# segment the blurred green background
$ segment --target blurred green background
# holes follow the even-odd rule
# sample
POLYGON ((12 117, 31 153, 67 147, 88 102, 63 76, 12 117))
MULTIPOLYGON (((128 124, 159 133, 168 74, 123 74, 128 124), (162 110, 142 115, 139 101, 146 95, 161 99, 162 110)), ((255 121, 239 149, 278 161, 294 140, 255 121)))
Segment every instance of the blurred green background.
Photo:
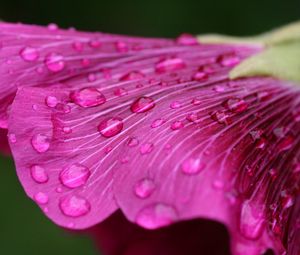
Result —
MULTIPOLYGON (((0 19, 13 22, 20 21, 26 23, 42 24, 43 25, 54 22, 63 27, 73 26, 79 29, 145 36, 168 37, 173 37, 183 32, 187 32, 196 34, 214 32, 235 35, 248 35, 262 32, 283 24, 300 19, 300 0, 229 0, 225 1, 207 0, 154 0, 148 1, 144 0, 118 1, 86 0, 82 1, 66 0, 37 1, 33 0, 1 0, 0 11, 0 19)), ((25 195, 16 177, 12 161, 6 158, 0 157, 0 193, 2 198, 0 214, 0 236, 1 254, 13 255, 17 254, 32 255, 62 254, 83 255, 97 254, 92 243, 88 238, 70 234, 60 229, 44 217, 40 211, 25 195)))

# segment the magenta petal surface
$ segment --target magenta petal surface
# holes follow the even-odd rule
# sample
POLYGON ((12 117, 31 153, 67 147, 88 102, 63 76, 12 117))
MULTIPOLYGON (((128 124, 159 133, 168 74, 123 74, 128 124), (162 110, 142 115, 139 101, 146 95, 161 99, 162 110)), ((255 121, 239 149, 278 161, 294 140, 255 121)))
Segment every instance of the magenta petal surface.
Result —
MULTIPOLYGON (((90 227, 103 220, 119 208, 129 220, 147 229, 156 229, 184 220, 207 218, 219 221, 227 227, 231 237, 232 254, 260 255, 270 247, 280 254, 287 248, 294 255, 299 249, 299 164, 299 90, 295 84, 267 78, 254 78, 231 81, 227 77, 233 63, 229 58, 233 56, 235 65, 245 57, 259 50, 258 48, 214 45, 179 45, 171 43, 162 47, 139 51, 131 56, 108 60, 110 68, 104 71, 101 60, 102 76, 80 73, 74 76, 66 74, 60 85, 46 88, 21 87, 11 108, 8 133, 16 138, 15 143, 10 143, 16 163, 18 175, 28 195, 35 200, 47 215, 59 225, 70 228, 79 229, 90 227)), ((65 68, 59 56, 52 56, 59 64, 51 74, 55 75, 65 68)), ((121 44, 117 44, 123 54, 127 49, 121 44)))

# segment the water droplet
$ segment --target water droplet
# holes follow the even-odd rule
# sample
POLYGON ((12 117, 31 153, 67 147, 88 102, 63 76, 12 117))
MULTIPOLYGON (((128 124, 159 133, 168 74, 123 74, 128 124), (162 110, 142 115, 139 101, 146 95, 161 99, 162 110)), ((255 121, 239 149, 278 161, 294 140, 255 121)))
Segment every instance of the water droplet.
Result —
POLYGON ((251 136, 253 140, 254 141, 259 140, 261 137, 263 133, 263 130, 261 129, 256 129, 249 132, 249 133, 251 136))
POLYGON ((122 131, 123 127, 123 121, 121 118, 113 117, 114 118, 109 118, 104 120, 99 124, 98 129, 98 130, 101 134, 103 136, 108 138, 114 136, 118 134, 122 131))
POLYGON ((77 163, 75 164, 73 164, 63 169, 60 173, 60 180, 63 185, 69 188, 77 188, 83 186, 87 181, 90 176, 90 169, 85 166, 81 164, 77 163))
POLYGON ((192 79, 196 81, 202 81, 207 79, 208 78, 208 74, 202 71, 199 71, 193 75, 192 79))
POLYGON ((86 58, 85 58, 81 60, 81 63, 82 67, 88 67, 90 64, 90 60, 86 58))
POLYGON ((193 101, 191 103, 194 105, 200 105, 202 102, 203 101, 199 98, 195 98, 191 100, 193 101))
POLYGON ((76 91, 72 92, 70 95, 71 100, 76 104, 84 108, 92 107, 101 105, 105 103, 106 102, 106 98, 105 97, 98 89, 94 88, 83 88, 83 89, 76 91))
POLYGON ((48 203, 49 199, 48 195, 42 192, 38 192, 38 193, 34 195, 34 200, 38 203, 42 205, 44 205, 48 203))
POLYGON ((58 99, 54 96, 47 96, 45 101, 47 106, 51 108, 55 108, 56 107, 58 103, 58 99))
POLYGON ((281 194, 281 202, 282 208, 287 209, 291 207, 292 205, 293 207, 294 201, 294 197, 291 195, 286 191, 282 191, 281 194))
POLYGON ((69 134, 72 133, 72 128, 70 127, 63 127, 62 130, 65 134, 69 134))
POLYGON ((198 45, 199 43, 196 37, 192 35, 187 33, 185 33, 181 34, 181 35, 177 37, 176 42, 177 44, 182 45, 189 46, 194 45, 198 45))
POLYGON ((160 127, 162 125, 166 122, 165 120, 160 118, 161 119, 157 119, 152 122, 151 127, 154 128, 160 127))
POLYGON ((171 206, 161 203, 156 203, 158 204, 151 205, 142 209, 138 214, 136 220, 137 224, 147 229, 154 229, 172 224, 173 222, 177 220, 178 216, 177 211, 171 206))
POLYGON ((170 108, 173 109, 177 109, 182 107, 182 104, 178 101, 173 101, 172 103, 171 101, 170 108))
POLYGON ((77 42, 73 42, 72 46, 74 50, 79 51, 77 52, 82 52, 84 47, 83 43, 79 41, 75 41, 77 42))
POLYGON ((90 40, 88 44, 89 44, 90 47, 96 49, 101 47, 101 43, 99 39, 100 38, 94 38, 90 40))
POLYGON ((180 58, 171 58, 169 59, 163 60, 157 63, 155 67, 156 72, 161 73, 173 71, 176 71, 185 68, 186 65, 185 65, 184 61, 180 58))
POLYGON ((188 158, 182 163, 181 168, 182 172, 188 175, 192 175, 200 173, 205 168, 205 164, 198 158, 188 158))
POLYGON ((33 165, 30 169, 32 179, 36 182, 39 183, 44 183, 48 182, 49 178, 47 173, 45 169, 42 167, 38 165, 33 165))
POLYGON ((220 56, 217 61, 223 66, 226 67, 231 67, 236 65, 240 62, 240 58, 236 55, 232 53, 231 54, 227 54, 223 55, 220 56))
POLYGON ((198 116, 197 113, 189 113, 186 117, 187 120, 191 122, 196 122, 198 120, 198 116))
POLYGON ((46 56, 45 63, 45 64, 49 71, 54 72, 54 73, 57 72, 62 71, 65 67, 65 61, 63 56, 59 54, 55 53, 50 53, 50 54, 46 56))
POLYGON ((267 139, 263 137, 262 137, 258 139, 256 143, 256 148, 259 149, 264 149, 266 147, 267 143, 267 139))
POLYGON ((226 88, 225 87, 220 85, 217 85, 213 87, 213 90, 217 92, 221 92, 219 93, 224 92, 226 91, 226 88))
POLYGON ((286 136, 278 145, 279 152, 280 151, 284 151, 288 150, 293 146, 295 139, 293 136, 289 135, 290 136, 286 136))
POLYGON ((120 76, 120 81, 126 81, 137 80, 142 79, 146 76, 141 72, 139 71, 134 71, 130 72, 126 74, 121 77, 120 76))
POLYGON ((148 111, 154 108, 155 104, 154 100, 152 98, 144 96, 139 98, 135 101, 133 103, 130 108, 132 112, 137 113, 143 113, 148 111))
POLYGON ((140 198, 148 198, 153 193, 155 189, 155 185, 153 181, 150 179, 146 178, 141 180, 135 185, 135 189, 134 189, 136 196, 138 196, 140 198))
POLYGON ((39 53, 37 49, 32 47, 26 47, 21 50, 20 55, 24 61, 30 62, 34 62, 38 60, 39 56, 39 53))
POLYGON ((48 23, 48 30, 53 31, 59 30, 58 29, 58 25, 54 23, 50 23, 49 25, 48 23))
POLYGON ((174 121, 171 125, 171 129, 174 130, 178 130, 183 128, 184 127, 184 123, 181 121, 174 121))
POLYGON ((140 153, 143 155, 151 153, 153 151, 154 147, 153 143, 144 143, 146 144, 142 144, 140 148, 140 153))
POLYGON ((8 135, 9 142, 12 143, 16 143, 17 141, 16 135, 12 133, 8 135))
POLYGON ((80 217, 86 215, 91 209, 90 203, 85 199, 85 198, 74 195, 72 196, 66 197, 60 200, 60 201, 59 205, 61 210, 66 216, 73 217, 80 217))
POLYGON ((263 213, 263 207, 252 202, 248 200, 249 201, 245 201, 242 205, 241 211, 240 226, 240 230, 244 237, 248 239, 254 240, 260 237, 263 231, 264 224, 265 220, 263 213))
POLYGON ((216 121, 221 124, 225 124, 228 125, 231 121, 229 117, 225 112, 221 111, 217 111, 211 114, 211 118, 215 121, 216 121))
POLYGON ((130 147, 134 147, 138 145, 139 144, 139 140, 135 137, 130 137, 127 142, 127 146, 130 147))
POLYGON ((248 108, 248 104, 242 99, 238 98, 231 98, 227 100, 223 103, 224 107, 233 112, 238 113, 244 112, 248 108))
POLYGON ((128 52, 129 49, 127 44, 125 42, 119 41, 115 43, 116 50, 121 53, 124 53, 128 52))
POLYGON ((126 89, 122 88, 118 88, 114 90, 114 95, 120 97, 127 95, 128 95, 128 91, 126 89))
POLYGON ((88 78, 87 78, 89 82, 93 82, 97 80, 96 74, 92 73, 90 73, 89 75, 88 73, 88 78))
POLYGON ((50 140, 46 135, 42 134, 37 134, 33 136, 31 140, 32 147, 38 152, 40 153, 44 153, 44 152, 48 151, 48 150, 50 146, 50 140))

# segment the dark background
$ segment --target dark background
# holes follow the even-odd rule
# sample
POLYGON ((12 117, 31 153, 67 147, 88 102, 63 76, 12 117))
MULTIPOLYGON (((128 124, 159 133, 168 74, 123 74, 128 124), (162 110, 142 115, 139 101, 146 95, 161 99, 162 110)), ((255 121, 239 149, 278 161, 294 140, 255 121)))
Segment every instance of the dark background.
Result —
MULTIPOLYGON (((218 1, 214 0, 155 0, 149 1, 143 0, 121 1, 105 0, 66 0, 36 1, 32 0, 12 1, 6 1, 0 0, 0 18, 5 21, 31 23, 45 25, 53 21, 63 28, 73 26, 78 29, 145 36, 168 37, 174 37, 183 32, 187 32, 195 34, 214 32, 235 35, 249 35, 259 33, 292 21, 300 20, 300 0, 229 0, 218 1)), ((87 238, 71 234, 61 230, 48 220, 43 215, 31 201, 27 199, 16 177, 12 161, 2 157, 0 161, 0 194, 1 198, 0 217, 0 254, 9 255, 21 254, 26 255, 70 255, 92 255, 96 253, 91 241, 87 238)))

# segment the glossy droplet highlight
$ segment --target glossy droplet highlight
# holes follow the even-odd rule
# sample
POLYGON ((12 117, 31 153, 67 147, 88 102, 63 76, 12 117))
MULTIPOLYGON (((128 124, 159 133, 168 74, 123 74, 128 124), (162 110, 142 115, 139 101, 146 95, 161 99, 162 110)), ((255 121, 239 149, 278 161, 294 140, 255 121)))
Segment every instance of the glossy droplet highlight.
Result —
POLYGON ((80 90, 72 92, 70 96, 71 100, 76 104, 84 108, 93 107, 101 105, 105 103, 106 102, 106 98, 105 97, 98 89, 94 88, 85 88, 80 90))
POLYGON ((182 45, 189 46, 194 45, 198 45, 199 43, 196 37, 192 35, 187 33, 185 33, 181 34, 181 35, 177 37, 176 42, 177 44, 182 45))
POLYGON ((156 128, 161 126, 162 125, 166 122, 164 119, 157 119, 153 121, 151 125, 152 128, 156 128))
POLYGON ((91 174, 89 168, 81 164, 77 163, 75 164, 73 164, 63 169, 60 174, 60 180, 63 185, 69 188, 77 188, 83 186, 87 181, 91 174))
POLYGON ((133 71, 131 72, 130 72, 126 74, 121 77, 120 76, 120 81, 128 81, 142 79, 146 76, 141 72, 139 71, 133 71))
POLYGON ((32 47, 26 47, 21 50, 20 55, 24 61, 30 62, 34 62, 38 60, 39 56, 39 53, 37 49, 32 47))
POLYGON ((129 138, 127 142, 127 146, 132 147, 134 147, 138 145, 139 144, 139 140, 135 137, 130 137, 132 138, 129 138))
POLYGON ((140 153, 143 155, 148 154, 152 152, 154 148, 154 145, 151 143, 144 143, 146 144, 142 144, 140 148, 140 153))
POLYGON ((154 192, 155 188, 155 184, 154 183, 151 179, 146 178, 141 180, 135 185, 134 191, 137 197, 144 199, 150 197, 150 195, 154 192))
POLYGON ((45 168, 38 165, 35 165, 30 168, 31 174, 32 179, 36 182, 39 183, 44 183, 48 182, 49 178, 47 173, 45 169, 43 169, 45 168))
POLYGON ((39 204, 44 205, 48 203, 49 199, 48 195, 42 192, 38 192, 38 193, 34 195, 34 200, 39 204))
POLYGON ((170 128, 173 130, 178 130, 183 128, 184 127, 184 123, 181 121, 175 121, 171 124, 170 128))
POLYGON ((161 73, 173 71, 176 71, 185 68, 186 65, 185 65, 184 61, 180 58, 171 58, 169 59, 163 60, 157 63, 155 67, 156 72, 161 73))
POLYGON ((16 143, 17 141, 16 135, 12 133, 8 135, 9 142, 12 143, 16 143))
POLYGON ((60 200, 59 206, 64 215, 71 217, 80 217, 85 215, 90 211, 91 207, 89 202, 84 198, 79 196, 74 195, 72 196, 66 197, 60 200))
POLYGON ((65 67, 65 61, 63 56, 59 54, 55 53, 52 53, 48 55, 45 60, 45 64, 49 71, 56 73, 57 72, 62 71, 65 67))
POLYGON ((170 108, 173 109, 177 109, 182 107, 182 106, 181 102, 177 101, 173 101, 172 103, 171 101, 170 108))
POLYGON ((231 54, 226 54, 222 55, 217 59, 218 63, 220 63, 222 66, 227 67, 231 67, 237 65, 240 61, 240 60, 239 56, 238 56, 233 53, 231 54))
POLYGON ((154 229, 165 226, 169 225, 176 221, 178 217, 177 212, 173 207, 162 203, 158 203, 158 204, 151 205, 142 209, 138 214, 136 219, 136 223, 141 226, 147 229, 154 229))
POLYGON ((45 101, 47 106, 51 108, 52 108, 56 107, 58 103, 58 99, 54 96, 47 96, 45 101))
POLYGON ((134 101, 130 108, 133 113, 143 113, 148 111, 155 107, 155 103, 153 99, 145 96, 146 97, 141 97, 134 101))
POLYGON ((236 98, 230 98, 224 102, 224 107, 233 112, 238 113, 244 112, 248 107, 248 103, 243 100, 244 99, 236 98))
POLYGON ((123 120, 120 118, 115 117, 107 119, 106 119, 101 122, 98 127, 98 131, 99 131, 101 135, 107 138, 112 137, 118 134, 122 131, 123 127, 123 120))
POLYGON ((50 146, 50 140, 47 135, 41 134, 37 134, 33 136, 31 140, 32 147, 38 152, 40 153, 44 153, 44 152, 48 151, 48 150, 50 146))
POLYGON ((194 175, 200 173, 205 168, 205 164, 198 158, 188 158, 182 163, 181 168, 182 172, 185 174, 190 175, 194 175))
POLYGON ((200 71, 196 72, 193 76, 192 79, 196 81, 202 81, 207 79, 208 78, 208 74, 202 71, 200 71))

